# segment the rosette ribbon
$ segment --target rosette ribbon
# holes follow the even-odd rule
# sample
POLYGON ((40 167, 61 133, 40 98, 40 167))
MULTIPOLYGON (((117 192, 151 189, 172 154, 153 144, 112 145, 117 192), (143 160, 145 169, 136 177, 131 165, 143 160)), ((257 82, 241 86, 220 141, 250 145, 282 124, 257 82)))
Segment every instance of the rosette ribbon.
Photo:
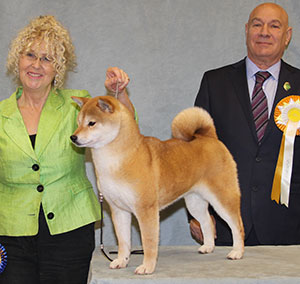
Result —
POLYGON ((271 199, 288 207, 289 203, 290 187, 291 178, 292 174, 293 160, 294 148, 294 143, 296 135, 300 135, 300 96, 296 96, 292 95, 285 98, 280 101, 277 105, 274 112, 274 119, 277 126, 283 133, 280 149, 275 172, 271 196, 271 199))
POLYGON ((0 244, 0 275, 3 272, 7 264, 7 254, 5 249, 3 245, 0 244))

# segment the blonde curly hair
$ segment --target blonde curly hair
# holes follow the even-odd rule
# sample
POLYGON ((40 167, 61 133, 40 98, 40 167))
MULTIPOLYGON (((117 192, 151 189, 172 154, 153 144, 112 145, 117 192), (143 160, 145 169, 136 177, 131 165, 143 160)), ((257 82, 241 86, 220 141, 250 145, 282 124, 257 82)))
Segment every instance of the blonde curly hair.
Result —
POLYGON ((55 70, 56 74, 52 84, 55 89, 63 86, 66 76, 66 71, 74 71, 76 66, 76 58, 73 45, 68 31, 51 15, 47 15, 45 16, 40 16, 30 21, 30 23, 18 33, 17 37, 12 41, 8 55, 7 62, 7 73, 13 75, 15 80, 20 84, 19 75, 19 60, 21 55, 29 51, 34 44, 40 45, 44 41, 49 56, 53 59, 51 62, 55 70))

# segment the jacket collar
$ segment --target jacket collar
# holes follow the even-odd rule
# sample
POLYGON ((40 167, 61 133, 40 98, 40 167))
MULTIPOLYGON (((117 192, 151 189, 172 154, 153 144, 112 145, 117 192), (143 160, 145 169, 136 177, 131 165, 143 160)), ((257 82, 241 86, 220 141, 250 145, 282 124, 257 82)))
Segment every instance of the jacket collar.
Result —
POLYGON ((17 105, 17 99, 22 95, 22 87, 19 87, 15 93, 10 98, 5 101, 2 115, 5 119, 3 128, 6 133, 15 144, 25 153, 36 160, 40 157, 47 146, 63 118, 61 108, 64 104, 64 100, 60 92, 51 90, 42 111, 39 123, 38 128, 35 146, 35 150, 32 149, 31 143, 25 126, 20 112, 17 105))

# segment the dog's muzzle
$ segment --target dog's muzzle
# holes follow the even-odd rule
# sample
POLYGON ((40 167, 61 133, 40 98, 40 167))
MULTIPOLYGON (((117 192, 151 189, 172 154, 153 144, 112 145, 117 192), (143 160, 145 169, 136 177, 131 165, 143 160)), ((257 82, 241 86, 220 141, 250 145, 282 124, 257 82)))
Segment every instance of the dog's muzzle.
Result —
POLYGON ((77 139, 79 138, 75 135, 71 135, 70 138, 73 143, 78 144, 77 139))

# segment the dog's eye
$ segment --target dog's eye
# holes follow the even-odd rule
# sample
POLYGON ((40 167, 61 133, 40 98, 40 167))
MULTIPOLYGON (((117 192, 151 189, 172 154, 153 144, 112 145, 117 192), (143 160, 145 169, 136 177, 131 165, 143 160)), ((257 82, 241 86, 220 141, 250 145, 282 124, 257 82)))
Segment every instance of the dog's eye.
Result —
POLYGON ((93 126, 97 123, 96 122, 90 121, 88 124, 88 126, 93 126))

